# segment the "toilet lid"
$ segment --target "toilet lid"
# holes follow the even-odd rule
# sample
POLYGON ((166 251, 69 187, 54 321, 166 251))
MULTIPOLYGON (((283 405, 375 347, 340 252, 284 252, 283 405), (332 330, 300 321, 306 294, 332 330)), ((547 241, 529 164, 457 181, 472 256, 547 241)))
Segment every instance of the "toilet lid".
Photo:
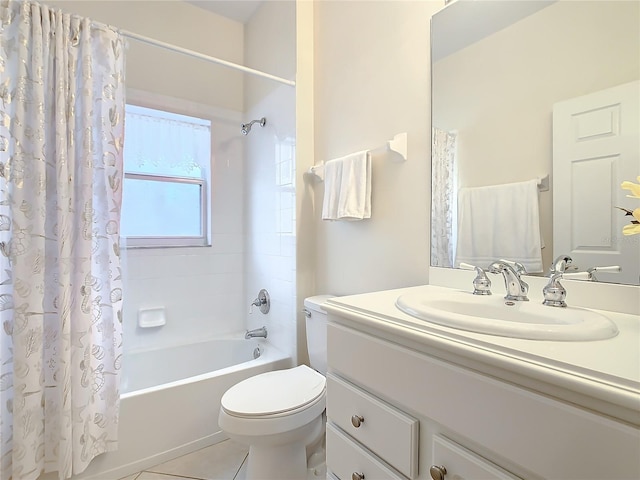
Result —
POLYGON ((300 408, 313 402, 325 392, 326 378, 304 364, 294 368, 263 373, 247 379, 231 387, 223 396, 221 402, 222 407, 230 414, 240 416, 264 416, 277 414, 300 408))

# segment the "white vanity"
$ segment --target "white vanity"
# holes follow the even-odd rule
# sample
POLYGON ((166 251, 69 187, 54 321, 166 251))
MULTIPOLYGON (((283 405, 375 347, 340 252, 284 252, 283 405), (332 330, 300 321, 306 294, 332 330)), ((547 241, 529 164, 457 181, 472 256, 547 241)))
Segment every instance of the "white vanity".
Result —
POLYGON ((638 56, 638 2, 490 2, 456 1, 433 16, 431 32, 432 118, 431 218, 432 222, 430 282, 434 285, 334 298, 328 301, 327 462, 328 473, 341 480, 418 479, 450 480, 507 479, 640 479, 640 293, 638 276, 640 245, 635 238, 620 235, 629 219, 610 213, 631 202, 619 185, 637 176, 640 166, 637 151, 619 147, 637 136, 638 101, 608 97, 618 87, 637 95, 638 56), (553 196, 539 187, 528 215, 519 203, 513 212, 506 208, 521 198, 500 189, 506 184, 540 178, 549 174, 553 196), (605 272, 597 282, 555 281, 566 273, 569 260, 584 273, 605 272), (483 197, 456 206, 462 188, 492 188, 493 198, 483 197), (506 293, 494 277, 491 296, 472 296, 488 292, 485 272, 503 274, 506 293), (462 263, 478 271, 478 277, 449 267, 462 263), (602 123, 586 119, 591 111, 603 113, 602 123), (527 270, 548 276, 519 278, 527 270), (589 103, 606 97, 606 109, 589 103), (549 270, 563 258, 562 269, 549 270), (619 125, 631 126, 629 135, 619 125))
POLYGON ((397 298, 404 295, 442 296, 455 290, 432 286, 417 287, 336 298, 325 304, 329 314, 328 345, 329 372, 327 380, 327 464, 330 475, 340 479, 515 479, 640 479, 640 321, 637 314, 602 312, 617 325, 619 333, 610 339, 591 341, 559 341, 531 340, 484 334, 434 324, 403 313, 396 305, 397 298))

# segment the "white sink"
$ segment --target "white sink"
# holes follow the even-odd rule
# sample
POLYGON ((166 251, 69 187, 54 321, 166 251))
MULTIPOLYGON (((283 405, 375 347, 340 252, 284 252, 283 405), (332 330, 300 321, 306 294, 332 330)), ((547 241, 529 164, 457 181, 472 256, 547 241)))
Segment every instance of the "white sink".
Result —
POLYGON ((400 296, 396 301, 396 305, 401 311, 425 321, 453 328, 475 332, 515 338, 539 340, 574 341, 600 340, 614 337, 618 332, 617 326, 607 317, 597 312, 576 307, 549 307, 533 301, 508 302, 501 295, 481 296, 455 290, 447 293, 419 294, 408 294, 400 296))

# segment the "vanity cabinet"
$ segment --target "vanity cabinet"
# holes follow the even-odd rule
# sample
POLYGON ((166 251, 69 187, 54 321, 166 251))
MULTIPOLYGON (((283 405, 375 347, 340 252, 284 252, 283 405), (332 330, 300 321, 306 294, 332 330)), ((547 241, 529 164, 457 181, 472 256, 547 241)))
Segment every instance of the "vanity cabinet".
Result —
POLYGON ((487 375, 439 358, 435 355, 377 336, 375 330, 365 328, 330 312, 328 332, 327 425, 327 470, 341 480, 365 478, 372 479, 516 479, 640 479, 640 435, 637 427, 487 375))

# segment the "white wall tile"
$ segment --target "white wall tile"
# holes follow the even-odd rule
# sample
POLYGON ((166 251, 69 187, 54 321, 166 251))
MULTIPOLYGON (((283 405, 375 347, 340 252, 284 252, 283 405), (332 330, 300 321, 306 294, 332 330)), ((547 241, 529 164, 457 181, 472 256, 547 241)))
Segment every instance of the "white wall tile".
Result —
POLYGON ((235 138, 240 136, 238 124, 239 114, 231 112, 228 120, 217 118, 212 122, 213 148, 211 199, 211 247, 148 249, 125 249, 126 294, 124 306, 125 346, 127 350, 157 348, 244 330, 244 238, 243 149, 235 138), (151 329, 142 329, 137 326, 137 314, 141 308, 166 308, 167 325, 151 329))
POLYGON ((289 185, 294 175, 291 142, 287 143, 289 157, 286 162, 279 161, 275 154, 281 150, 282 138, 293 139, 296 131, 288 131, 288 127, 295 124, 295 98, 293 90, 287 87, 280 87, 273 90, 252 108, 250 118, 267 117, 267 126, 253 139, 247 138, 245 149, 246 172, 245 189, 248 193, 246 220, 246 249, 245 266, 247 274, 245 285, 247 298, 254 296, 260 288, 267 288, 271 297, 271 310, 268 315, 247 315, 248 328, 256 328, 264 324, 269 329, 269 340, 278 348, 296 357, 297 333, 295 310, 292 306, 295 300, 295 220, 295 194, 289 186, 283 191, 283 184, 289 185))
MULTIPOLYGON (((295 356, 296 338, 293 279, 295 270, 295 195, 290 188, 295 172, 295 89, 264 80, 244 79, 247 109, 234 117, 217 119, 214 127, 211 196, 211 247, 196 248, 127 250, 125 256, 127 293, 124 310, 126 350, 154 348, 256 328, 266 324, 269 329, 269 339, 279 348, 295 356), (142 329, 137 326, 137 313, 141 308, 166 308, 167 325, 152 329, 142 329), (249 306, 261 288, 267 288, 272 296, 272 311, 266 316, 258 312, 248 315, 249 306), (265 128, 255 126, 247 137, 240 134, 239 117, 245 121, 264 116, 268 119, 265 128)), ((265 2, 245 28, 247 64, 276 73, 282 65, 282 75, 292 75, 295 70, 295 53, 283 56, 280 44, 295 45, 295 2, 265 2), (266 37, 260 34, 266 27, 271 33, 266 37)))

